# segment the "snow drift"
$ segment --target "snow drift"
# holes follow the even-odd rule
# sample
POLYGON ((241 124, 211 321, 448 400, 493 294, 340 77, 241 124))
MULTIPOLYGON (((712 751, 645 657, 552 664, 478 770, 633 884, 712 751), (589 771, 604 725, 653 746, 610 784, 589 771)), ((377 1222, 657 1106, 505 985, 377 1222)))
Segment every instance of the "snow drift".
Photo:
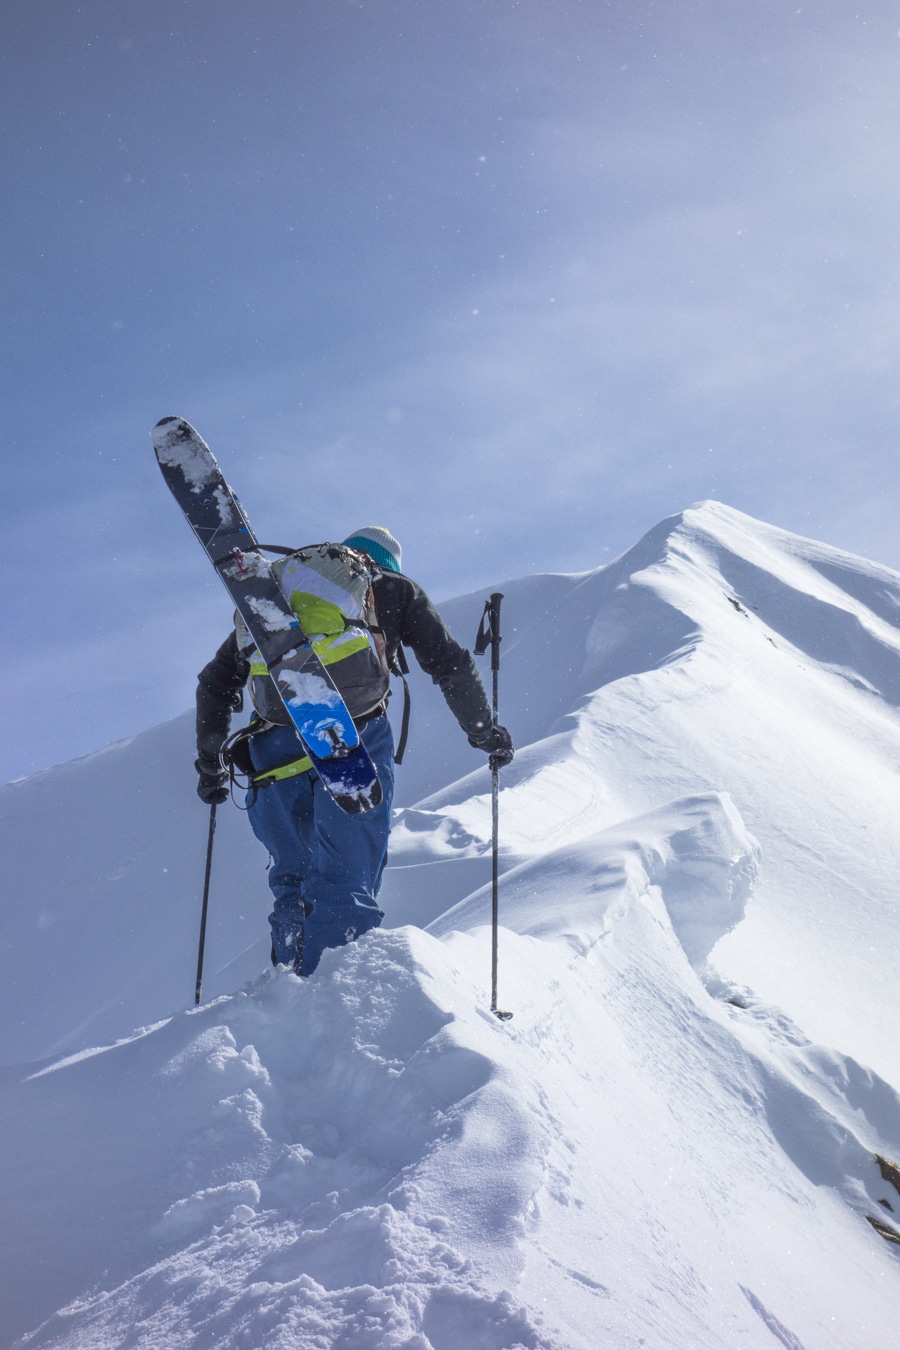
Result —
MULTIPOLYGON (((900 576, 708 502, 660 524, 616 563, 582 576, 528 577, 504 589, 502 712, 522 749, 502 779, 501 1004, 515 1013, 505 1024, 488 1015, 490 780, 425 681, 417 681, 409 771, 403 766, 382 930, 327 957, 309 982, 266 969, 264 860, 237 812, 222 812, 203 1006, 182 1011, 192 992, 205 814, 193 798, 189 716, 90 757, 0 789, 7 894, 2 939, 5 1068, 2 1072, 4 1347, 362 1347, 366 1350, 739 1346, 846 1347, 891 1344, 900 1313, 900 1064, 888 1014, 896 1005, 898 752, 900 748, 900 576)), ((471 643, 484 596, 468 596, 441 607, 459 637, 471 643)))

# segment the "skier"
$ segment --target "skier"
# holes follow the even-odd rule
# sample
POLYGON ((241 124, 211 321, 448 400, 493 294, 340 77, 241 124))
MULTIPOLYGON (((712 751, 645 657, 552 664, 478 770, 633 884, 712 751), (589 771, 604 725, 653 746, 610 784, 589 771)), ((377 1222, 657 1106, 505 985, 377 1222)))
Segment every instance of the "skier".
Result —
MULTIPOLYGON (((323 788, 309 762, 299 752, 295 729, 256 718, 257 729, 249 738, 249 765, 256 775, 270 773, 268 781, 248 793, 248 813, 253 832, 270 853, 269 885, 275 899, 270 921, 273 963, 291 966, 299 976, 313 973, 325 948, 341 946, 381 923, 383 915, 376 902, 387 855, 393 791, 394 748, 385 699, 371 712, 355 721, 377 771, 384 797, 378 806, 358 815, 346 815, 323 788)), ((412 650, 424 672, 433 678, 472 746, 487 752, 498 765, 509 764, 515 751, 508 729, 493 722, 489 703, 471 654, 453 639, 427 595, 401 571, 401 546, 385 527, 364 527, 343 540, 344 545, 365 553, 375 566, 373 592, 378 627, 384 638, 387 664, 392 669, 402 642, 412 650)), ((198 795, 205 804, 224 802, 229 792, 218 754, 229 733, 232 712, 241 706, 243 688, 251 676, 250 647, 241 646, 235 629, 199 676, 197 694, 198 795)))

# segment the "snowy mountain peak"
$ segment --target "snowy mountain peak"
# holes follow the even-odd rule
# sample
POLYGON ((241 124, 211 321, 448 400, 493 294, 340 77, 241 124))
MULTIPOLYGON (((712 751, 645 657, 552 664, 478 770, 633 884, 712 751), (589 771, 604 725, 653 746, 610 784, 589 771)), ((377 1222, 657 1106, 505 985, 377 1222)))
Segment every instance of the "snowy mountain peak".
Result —
MULTIPOLYGON (((427 680, 415 677, 413 727, 384 887, 385 928, 326 958, 311 981, 268 970, 266 866, 239 811, 222 810, 213 873, 203 1007, 190 1009, 207 815, 194 799, 190 714, 116 747, 0 790, 0 820, 9 893, 1 948, 6 1060, 46 1060, 3 1071, 3 1248, 10 1289, 4 1345, 43 1346, 210 1344, 413 1350, 636 1347, 890 1344, 899 1316, 900 1056, 885 1009, 896 1006, 900 787, 900 577, 884 568, 763 524, 717 502, 702 502, 660 523, 617 560, 588 574, 529 577, 504 584, 501 713, 520 749, 501 777, 500 996, 513 1021, 489 1016, 490 783, 427 680)), ((440 607, 462 641, 471 643, 485 596, 474 594, 440 607)))

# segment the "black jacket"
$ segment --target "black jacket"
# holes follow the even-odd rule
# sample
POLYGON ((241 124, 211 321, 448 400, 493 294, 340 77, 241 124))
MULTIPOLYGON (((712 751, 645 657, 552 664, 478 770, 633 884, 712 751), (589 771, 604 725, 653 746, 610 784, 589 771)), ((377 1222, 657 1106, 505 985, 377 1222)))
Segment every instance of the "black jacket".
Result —
MULTIPOLYGON (((399 645, 410 648, 424 672, 438 685, 465 735, 477 734, 491 725, 491 711, 482 682, 469 651, 461 647, 450 634, 427 595, 415 582, 400 574, 385 571, 376 578, 373 586, 378 623, 385 637, 388 662, 392 667, 399 645)), ((197 700, 197 743, 200 760, 215 760, 230 728, 231 713, 242 705, 242 690, 250 675, 248 661, 238 649, 235 633, 231 633, 198 677, 197 700)))

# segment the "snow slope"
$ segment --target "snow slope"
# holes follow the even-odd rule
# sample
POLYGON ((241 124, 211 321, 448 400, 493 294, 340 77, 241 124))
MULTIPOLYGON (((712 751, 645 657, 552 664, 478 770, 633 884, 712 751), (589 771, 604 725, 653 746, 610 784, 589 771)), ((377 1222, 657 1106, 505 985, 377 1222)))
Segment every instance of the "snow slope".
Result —
MULTIPOLYGON (((900 577, 889 570, 762 524, 717 503, 706 503, 660 524, 617 562, 582 577, 532 578, 507 586, 506 613, 516 628, 503 647, 504 710, 525 748, 503 781, 503 848, 509 864, 522 861, 685 795, 712 790, 727 791, 764 852, 759 887, 745 920, 717 949, 716 961, 733 977, 784 1008, 815 1038, 845 1047, 900 1084, 900 1047, 885 1012, 900 999, 900 911, 896 880, 900 870, 900 577)), ((488 780, 486 774, 449 785, 402 815, 393 840, 392 861, 418 870, 392 875, 403 884, 396 912, 413 921, 416 895, 430 890, 420 867, 431 864, 440 884, 440 907, 472 890, 471 869, 454 888, 445 860, 478 857, 490 835, 488 780)), ((451 619, 459 616, 469 599, 446 607, 451 619)))
MULTIPOLYGON (((359 1347, 365 1350, 511 1350, 515 1347, 870 1347, 896 1343, 899 1308, 900 1158, 900 1064, 891 1031, 900 907, 894 897, 900 727, 900 576, 707 502, 661 524, 614 564, 580 577, 531 577, 505 586, 502 711, 522 749, 503 775, 500 998, 512 1021, 489 1015, 489 779, 423 680, 414 692, 414 728, 383 896, 387 926, 327 958, 309 982, 266 968, 264 861, 237 812, 221 813, 203 1006, 190 1009, 205 816, 192 797, 189 717, 0 791, 6 895, 0 953, 6 1069, 0 1071, 3 1347, 359 1347)), ((484 597, 469 596, 441 607, 459 636, 471 642, 484 597)))

